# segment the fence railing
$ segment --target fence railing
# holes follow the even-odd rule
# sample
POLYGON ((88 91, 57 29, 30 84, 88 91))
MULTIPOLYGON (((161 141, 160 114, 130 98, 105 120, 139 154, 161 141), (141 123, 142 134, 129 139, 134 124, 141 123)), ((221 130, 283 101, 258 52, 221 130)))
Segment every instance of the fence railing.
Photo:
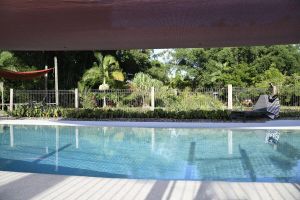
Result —
POLYGON ((10 110, 19 105, 39 105, 58 106, 62 107, 69 108, 75 107, 75 90, 59 90, 57 91, 58 95, 58 101, 56 98, 56 91, 54 90, 12 90, 11 88, 10 93, 10 99, 8 103, 1 107, 8 106, 10 110))
MULTIPOLYGON (((17 105, 31 105, 35 104, 59 106, 67 108, 82 107, 86 108, 91 107, 100 107, 138 109, 152 109, 181 110, 194 110, 198 109, 203 110, 225 110, 225 109, 242 111, 245 110, 252 110, 253 106, 257 101, 260 95, 271 93, 265 88, 244 88, 234 87, 230 86, 223 88, 203 88, 195 90, 182 90, 166 88, 152 88, 144 90, 134 89, 112 89, 103 91, 97 90, 91 90, 78 94, 78 90, 29 90, 10 90, 10 98, 6 98, 10 102, 4 102, 4 106, 11 110, 17 105), (58 93, 58 99, 56 99, 56 93, 58 93)), ((293 109, 300 109, 300 88, 290 87, 278 87, 277 92, 282 108, 293 109)))
MULTIPOLYGON (((121 108, 128 107, 132 108, 135 107, 150 108, 151 106, 151 91, 149 90, 142 90, 122 89, 109 89, 111 90, 106 90, 102 91, 98 90, 93 90, 86 92, 88 93, 92 93, 95 100, 95 105, 98 107, 117 107, 121 108)), ((81 103, 83 107, 84 105, 84 101, 90 96, 87 94, 82 94, 81 99, 81 103)))
POLYGON ((281 105, 285 107, 296 109, 299 109, 300 111, 300 87, 282 86, 280 87, 278 87, 278 96, 280 100, 281 105))
POLYGON ((247 110, 251 110, 253 106, 257 101, 260 95, 265 94, 266 94, 268 89, 260 88, 246 88, 234 87, 233 90, 232 94, 233 102, 233 110, 237 110, 242 111, 247 110))
POLYGON ((227 109, 227 103, 228 105, 227 98, 228 100, 227 88, 202 88, 195 90, 176 90, 178 89, 171 90, 167 90, 157 89, 155 92, 155 107, 164 109, 181 110, 188 110, 195 109, 208 110, 227 109))
POLYGON ((287 109, 300 110, 300 88, 299 88, 292 86, 279 86, 281 87, 276 87, 275 91, 270 91, 270 89, 266 88, 244 88, 234 87, 233 90, 233 109, 236 110, 251 110, 253 106, 257 101, 260 95, 265 94, 269 94, 269 95, 275 92, 275 93, 278 97, 280 101, 281 108, 283 109, 287 109))

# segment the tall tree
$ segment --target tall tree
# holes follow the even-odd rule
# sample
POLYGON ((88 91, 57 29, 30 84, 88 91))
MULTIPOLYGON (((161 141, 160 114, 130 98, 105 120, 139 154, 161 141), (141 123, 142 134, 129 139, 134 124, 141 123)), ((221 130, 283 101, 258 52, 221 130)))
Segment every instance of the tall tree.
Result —
POLYGON ((271 68, 277 69, 281 74, 289 76, 300 71, 300 52, 299 45, 277 45, 273 46, 244 47, 234 48, 220 48, 198 49, 176 49, 173 55, 173 64, 178 66, 179 69, 187 71, 192 70, 196 70, 194 81, 189 81, 192 87, 207 87, 224 86, 227 84, 231 84, 243 87, 256 85, 261 82, 261 75, 271 68))
POLYGON ((135 50, 120 50, 116 52, 116 55, 119 61, 122 68, 127 75, 129 79, 132 79, 136 73, 140 72, 144 72, 148 69, 151 68, 151 54, 152 50, 137 49, 135 50))

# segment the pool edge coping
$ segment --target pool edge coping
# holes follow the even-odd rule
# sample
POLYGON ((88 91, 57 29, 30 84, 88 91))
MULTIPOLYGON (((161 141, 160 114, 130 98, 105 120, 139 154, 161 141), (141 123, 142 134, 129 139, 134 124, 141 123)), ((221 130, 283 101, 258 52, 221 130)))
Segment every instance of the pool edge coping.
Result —
POLYGON ((271 121, 239 122, 214 122, 216 121, 208 122, 157 122, 159 121, 151 122, 147 121, 147 122, 121 121, 84 121, 76 120, 50 119, 5 119, 0 121, 0 125, 39 125, 62 126, 69 126, 88 127, 86 126, 95 127, 125 127, 148 128, 212 128, 235 129, 300 129, 300 120, 275 120, 271 121))

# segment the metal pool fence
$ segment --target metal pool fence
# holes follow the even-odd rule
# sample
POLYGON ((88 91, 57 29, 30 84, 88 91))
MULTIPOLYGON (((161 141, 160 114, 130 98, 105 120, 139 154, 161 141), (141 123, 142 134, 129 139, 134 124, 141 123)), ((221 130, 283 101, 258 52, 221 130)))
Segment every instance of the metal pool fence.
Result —
POLYGON ((233 90, 232 94, 233 102, 233 110, 243 111, 244 110, 251 110, 253 106, 257 101, 260 95, 265 94, 266 94, 268 89, 262 88, 246 88, 234 87, 233 90))
POLYGON ((137 107, 146 108, 150 108, 151 106, 151 91, 149 90, 141 90, 121 89, 109 89, 111 90, 106 90, 102 91, 98 90, 93 90, 87 91, 81 95, 81 105, 84 106, 84 101, 89 100, 89 93, 93 95, 94 102, 95 106, 100 107, 106 107, 127 108, 125 107, 132 108, 137 107))
POLYGON ((56 94, 55 90, 17 90, 13 91, 12 89, 10 96, 10 103, 12 99, 12 103, 5 104, 8 106, 13 103, 13 106, 24 105, 50 105, 55 106, 57 105, 61 107, 67 108, 71 108, 75 106, 75 90, 59 90, 56 94), (57 93, 58 101, 56 101, 56 100, 56 95, 57 93))
MULTIPOLYGON (((186 90, 167 89, 161 88, 157 89, 152 88, 150 89, 146 90, 118 89, 101 91, 97 90, 92 90, 88 92, 93 94, 94 104, 98 107, 104 107, 106 106, 114 108, 135 108, 154 109, 154 108, 178 110, 201 109, 207 110, 222 109, 226 109, 227 105, 227 90, 223 88, 224 89, 207 89, 207 88, 195 90, 194 91, 186 90)), ((85 94, 81 102, 84 107, 85 98, 89 98, 89 94, 85 94)))
MULTIPOLYGON (((90 90, 79 93, 77 89, 73 90, 45 90, 11 90, 4 100, 3 106, 11 110, 17 105, 34 105, 34 104, 58 106, 66 108, 91 107, 128 108, 126 109, 142 109, 189 110, 197 109, 204 110, 223 110, 227 109, 234 110, 251 110, 261 94, 270 94, 267 88, 244 88, 228 86, 223 88, 203 88, 195 90, 182 90, 166 88, 151 88, 146 90, 130 89, 112 89, 103 91, 95 90, 90 90)), ((300 110, 300 88, 286 86, 276 88, 281 105, 285 109, 300 110)))

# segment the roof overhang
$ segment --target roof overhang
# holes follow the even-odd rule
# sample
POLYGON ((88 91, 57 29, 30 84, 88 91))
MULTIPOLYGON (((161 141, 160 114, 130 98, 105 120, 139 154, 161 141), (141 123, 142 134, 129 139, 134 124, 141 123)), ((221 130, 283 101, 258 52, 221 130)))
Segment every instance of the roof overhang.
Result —
POLYGON ((163 0, 0 0, 0 49, 15 50, 75 50, 152 48, 208 47, 240 46, 245 45, 261 45, 295 43, 300 43, 300 0, 294 0, 163 0))

